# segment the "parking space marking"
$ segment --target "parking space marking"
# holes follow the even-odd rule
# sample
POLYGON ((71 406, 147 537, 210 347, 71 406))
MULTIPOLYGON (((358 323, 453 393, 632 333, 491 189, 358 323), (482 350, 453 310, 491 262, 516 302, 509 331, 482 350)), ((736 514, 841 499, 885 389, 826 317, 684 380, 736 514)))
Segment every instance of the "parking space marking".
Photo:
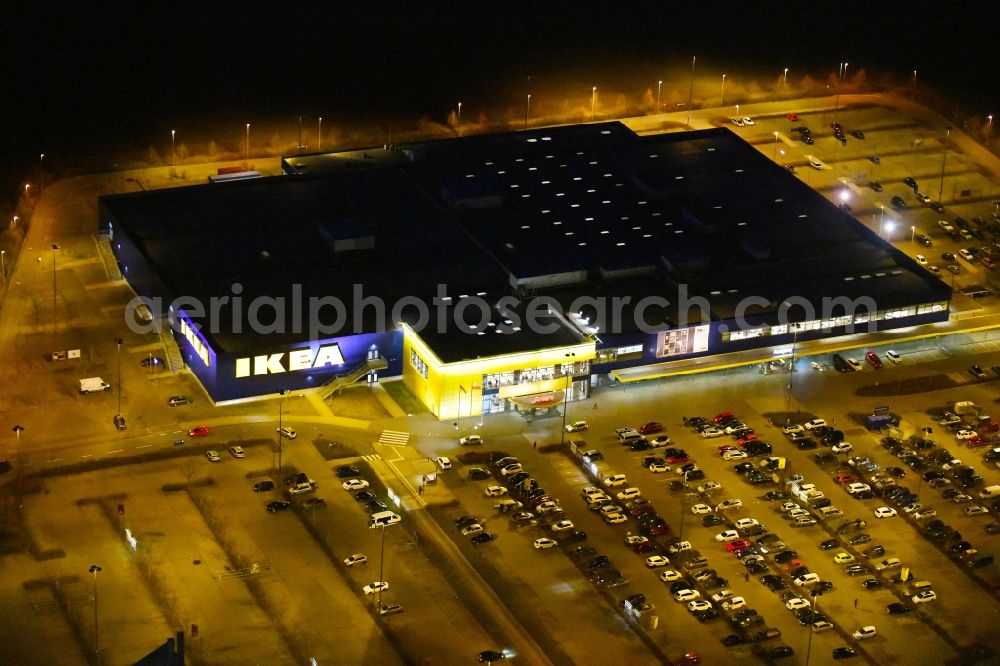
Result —
POLYGON ((62 460, 62 458, 58 458, 54 459, 48 459, 44 462, 51 463, 57 462, 62 460))
POLYGON ((93 454, 85 454, 80 456, 82 457, 80 458, 86 458, 93 457, 93 454))
POLYGON ((152 447, 154 445, 150 444, 146 444, 148 445, 142 445, 136 446, 137 449, 148 448, 152 447))
POLYGON ((119 450, 115 450, 107 452, 108 454, 112 454, 125 451, 122 449, 117 449, 119 450))

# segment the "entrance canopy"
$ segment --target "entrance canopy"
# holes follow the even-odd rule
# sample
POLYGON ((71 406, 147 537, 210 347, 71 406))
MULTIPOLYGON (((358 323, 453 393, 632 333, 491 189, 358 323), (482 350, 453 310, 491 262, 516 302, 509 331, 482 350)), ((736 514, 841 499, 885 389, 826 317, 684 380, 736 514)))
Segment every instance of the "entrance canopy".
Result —
POLYGON ((559 405, 565 400, 565 391, 561 390, 553 391, 535 394, 512 397, 509 397, 511 401, 519 406, 529 408, 545 408, 559 405))

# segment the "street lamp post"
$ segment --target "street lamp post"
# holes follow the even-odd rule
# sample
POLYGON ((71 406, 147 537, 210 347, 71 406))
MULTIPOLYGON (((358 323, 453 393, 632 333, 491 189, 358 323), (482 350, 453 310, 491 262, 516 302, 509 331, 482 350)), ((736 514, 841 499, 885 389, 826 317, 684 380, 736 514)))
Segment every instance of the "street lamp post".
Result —
POLYGON ((40 179, 39 192, 42 192, 44 189, 45 181, 44 160, 45 154, 41 152, 40 157, 40 179))
MULTIPOLYGON (((566 370, 567 365, 565 362, 562 367, 566 380, 564 391, 564 404, 560 443, 562 446, 565 442, 566 425, 568 406, 568 399, 572 376, 572 371, 568 372, 566 370)), ((569 358, 577 356, 574 353, 566 353, 565 357, 569 358)))
POLYGON ((531 95, 532 94, 528 93, 526 98, 526 102, 524 120, 524 130, 527 130, 530 108, 531 95))
MULTIPOLYGON (((814 589, 809 591, 812 598, 811 612, 814 616, 817 611, 818 597, 822 595, 822 591, 814 589)), ((808 666, 811 653, 811 646, 813 631, 812 622, 806 626, 809 633, 807 646, 806 661, 805 659, 806 666, 808 666)))
POLYGON ((245 160, 249 165, 249 151, 250 129, 250 123, 246 123, 246 129, 245 152, 245 160))
POLYGON ((457 107, 457 124, 456 128, 458 133, 460 134, 461 126, 462 102, 458 102, 457 107))
POLYGON ((596 95, 597 87, 593 85, 592 90, 592 102, 591 117, 591 121, 595 120, 596 100, 596 95))
POLYGON ((383 582, 384 564, 384 546, 386 526, 384 523, 381 527, 381 539, 380 552, 379 571, 378 582, 380 583, 378 592, 377 605, 377 609, 381 612, 382 604, 382 591, 384 586, 380 584, 383 582))
POLYGON ((5 258, 6 250, 0 250, 0 273, 2 273, 4 286, 6 283, 6 277, 5 258))
POLYGON ((175 140, 176 130, 171 130, 171 143, 172 147, 171 152, 171 166, 174 167, 175 165, 175 158, 176 154, 175 147, 175 140))
POLYGON ((117 375, 117 399, 118 405, 116 414, 120 416, 121 414, 121 399, 122 394, 121 379, 121 346, 123 342, 123 338, 116 338, 115 340, 117 347, 117 364, 118 368, 117 375))
POLYGON ((291 391, 287 389, 283 389, 277 393, 281 397, 279 401, 279 413, 278 442, 278 463, 277 467, 279 471, 282 469, 283 443, 283 436, 282 431, 283 425, 282 421, 283 417, 283 411, 284 397, 291 391))
POLYGON ((98 595, 97 574, 102 571, 102 567, 93 564, 89 569, 89 573, 93 574, 93 588, 94 610, 94 652, 99 654, 99 634, 98 595))
MULTIPOLYGON (((798 329, 796 326, 793 330, 793 339, 791 351, 791 357, 789 363, 789 369, 787 385, 786 402, 786 414, 790 414, 790 404, 792 400, 795 357, 795 349, 797 341, 797 335, 798 329)), ((793 328, 796 324, 791 324, 793 328)))
POLYGON ((322 134, 322 124, 323 118, 319 116, 318 121, 318 129, 317 146, 317 150, 321 150, 322 134))
POLYGON ((947 128, 944 144, 944 149, 942 159, 941 175, 940 180, 938 201, 943 201, 943 184, 945 173, 946 161, 948 149, 948 144, 950 137, 950 128, 947 128))
POLYGON ((774 150, 773 161, 777 162, 777 155, 778 143, 779 133, 778 131, 774 131, 775 142, 774 145, 774 150))
POLYGON ((787 86, 787 74, 790 68, 786 67, 784 68, 783 77, 783 82, 782 80, 783 85, 787 86))
POLYGON ((656 105, 656 112, 659 113, 661 108, 661 96, 662 80, 658 80, 657 92, 656 105))
POLYGON ((724 105, 724 95, 725 85, 727 74, 722 74, 722 80, 720 94, 720 107, 724 105))
POLYGON ((915 243, 915 226, 911 226, 911 243, 915 243))
POLYGON ((51 248, 53 252, 52 254, 53 260, 53 324, 55 328, 57 325, 57 294, 56 261, 56 251, 60 249, 60 246, 56 244, 52 244, 51 248))
POLYGON ((693 95, 693 81, 695 69, 696 57, 697 56, 693 56, 689 86, 689 94, 687 103, 687 107, 689 111, 691 106, 693 95))

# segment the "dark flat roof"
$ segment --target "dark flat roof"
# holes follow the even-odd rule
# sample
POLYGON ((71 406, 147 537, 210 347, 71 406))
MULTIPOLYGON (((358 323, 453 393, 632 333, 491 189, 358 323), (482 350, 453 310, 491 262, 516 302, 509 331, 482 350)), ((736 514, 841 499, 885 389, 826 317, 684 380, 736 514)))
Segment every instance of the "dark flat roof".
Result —
MULTIPOLYGON (((286 294, 293 283, 302 284, 305 295, 332 295, 349 300, 353 283, 389 301, 412 295, 429 301, 442 282, 452 296, 485 292, 490 303, 503 294, 565 296, 575 293, 660 295, 674 301, 679 284, 711 301, 713 320, 730 317, 739 298, 760 295, 775 306, 794 295, 816 302, 826 296, 873 296, 880 308, 947 300, 951 289, 726 128, 641 137, 619 123, 599 123, 397 146, 368 159, 362 151, 285 158, 288 176, 107 197, 101 199, 175 294, 229 296, 233 282, 244 284, 244 298, 286 294), (362 249, 336 252, 344 244, 362 249)), ((424 336, 444 359, 466 358, 564 344, 561 333, 549 340, 523 335, 469 335, 454 328, 424 336)), ((253 336, 216 336, 224 349, 253 346, 253 336)), ((360 326, 369 331, 373 322, 366 316, 360 326)), ((685 324, 666 316, 665 325, 685 324)))

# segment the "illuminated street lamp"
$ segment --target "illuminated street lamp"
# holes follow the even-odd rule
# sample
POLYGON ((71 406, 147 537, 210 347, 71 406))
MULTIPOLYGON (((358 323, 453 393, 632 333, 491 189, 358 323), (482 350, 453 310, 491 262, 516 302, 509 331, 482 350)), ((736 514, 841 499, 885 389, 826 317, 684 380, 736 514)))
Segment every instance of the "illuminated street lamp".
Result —
POLYGON ((779 132, 774 130, 774 135, 775 139, 773 161, 777 162, 777 154, 778 146, 779 132))
POLYGON ((657 92, 656 105, 656 112, 659 113, 661 106, 661 96, 662 80, 658 80, 657 92))
POLYGON ((171 130, 171 166, 174 167, 175 165, 175 157, 176 153, 175 148, 175 140, 176 130, 171 130))
POLYGON ((597 87, 593 85, 592 90, 592 104, 591 117, 591 121, 593 121, 595 117, 596 101, 596 95, 597 87))
POLYGON ((44 179, 45 175, 44 166, 44 160, 45 154, 41 152, 40 157, 40 179, 39 192, 43 191, 45 182, 44 179))
POLYGON ((692 56, 692 62, 691 73, 689 87, 689 93, 687 106, 690 111, 690 108, 693 96, 693 83, 695 68, 696 56, 692 56))
POLYGON ((724 105, 724 94, 726 78, 727 74, 723 74, 722 79, 720 95, 720 107, 724 105))
POLYGON ((942 158, 941 176, 940 179, 938 202, 943 201, 943 184, 945 173, 946 161, 948 149, 948 144, 950 137, 950 127, 946 129, 946 134, 944 142, 944 148, 942 158))
POLYGON ((117 388, 117 399, 118 405, 116 414, 121 417, 121 398, 122 394, 121 377, 121 346, 123 343, 123 338, 116 338, 115 341, 117 348, 117 363, 118 367, 117 388))
POLYGON ((246 132, 245 155, 245 161, 249 164, 249 151, 250 129, 250 123, 246 123, 246 132))
MULTIPOLYGON (((565 442, 566 425, 568 406, 568 399, 572 376, 572 369, 567 373, 567 363, 563 363, 562 368, 566 381, 564 392, 564 405, 560 443, 562 446, 565 442)), ((566 353, 564 357, 569 358, 575 357, 576 353, 566 353)))
POLYGON ((911 243, 915 243, 915 226, 911 226, 911 243))
POLYGON ((95 654, 100 652, 99 651, 98 596, 97 574, 102 571, 102 567, 93 564, 89 569, 89 573, 93 574, 93 588, 94 610, 94 650, 95 654))
POLYGON ((318 121, 318 131, 317 146, 317 150, 321 150, 322 132, 322 124, 323 118, 319 116, 318 121))
POLYGON ((51 248, 53 252, 52 256, 53 258, 53 320, 54 328, 56 325, 57 293, 56 270, 56 251, 62 248, 56 244, 52 244, 51 248))
POLYGON ((26 196, 29 195, 30 187, 30 183, 26 183, 25 186, 25 194, 26 196))
POLYGON ((783 85, 787 85, 787 74, 789 70, 788 66, 787 68, 784 68, 783 77, 783 85))
POLYGON ((282 469, 283 441, 283 435, 282 430, 283 426, 282 422, 283 412, 284 397, 291 392, 287 389, 283 389, 278 392, 278 395, 282 397, 279 401, 279 413, 278 438, 278 463, 277 467, 279 471, 282 469))
POLYGON ((6 250, 0 250, 0 273, 2 273, 4 285, 6 284, 6 277, 5 258, 6 250))
MULTIPOLYGON (((818 597, 823 595, 823 591, 816 589, 811 589, 809 593, 812 599, 811 615, 815 616, 817 612, 818 597)), ((807 624, 807 629, 809 633, 808 638, 806 658, 806 666, 808 666, 811 653, 811 646, 813 631, 812 623, 807 624)))
POLYGON ((531 94, 528 92, 526 100, 525 112, 524 121, 524 130, 527 130, 530 108, 531 94))
POLYGON ((462 109, 462 102, 458 102, 457 107, 457 130, 460 134, 461 119, 462 109))

